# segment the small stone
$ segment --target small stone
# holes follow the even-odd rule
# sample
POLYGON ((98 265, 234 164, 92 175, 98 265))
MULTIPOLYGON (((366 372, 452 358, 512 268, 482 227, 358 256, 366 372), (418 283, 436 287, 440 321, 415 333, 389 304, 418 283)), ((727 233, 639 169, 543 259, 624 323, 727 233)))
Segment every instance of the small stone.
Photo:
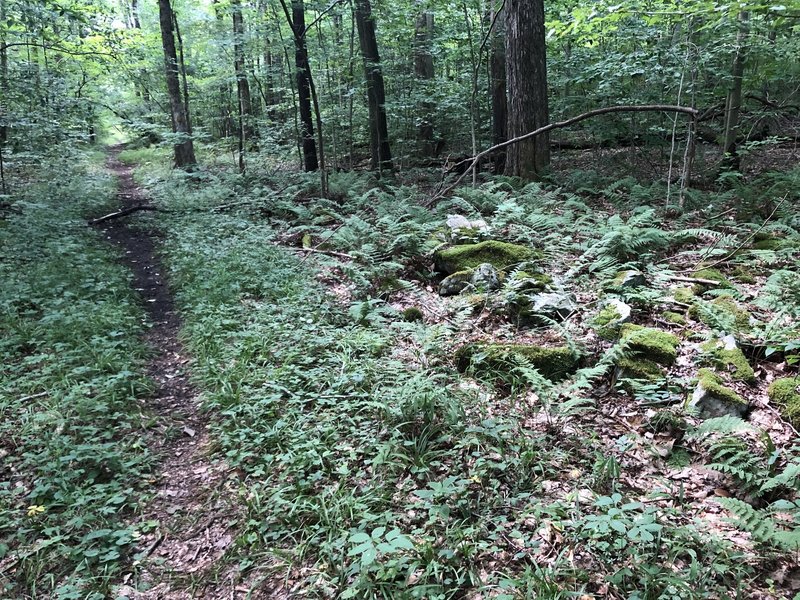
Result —
POLYGON ((611 289, 615 289, 619 290, 626 289, 632 289, 644 286, 647 284, 647 279, 639 270, 631 270, 621 271, 610 281, 604 287, 611 289))
POLYGON ((500 287, 499 275, 494 266, 489 263, 482 263, 473 272, 470 282, 474 289, 491 291, 496 290, 500 287))

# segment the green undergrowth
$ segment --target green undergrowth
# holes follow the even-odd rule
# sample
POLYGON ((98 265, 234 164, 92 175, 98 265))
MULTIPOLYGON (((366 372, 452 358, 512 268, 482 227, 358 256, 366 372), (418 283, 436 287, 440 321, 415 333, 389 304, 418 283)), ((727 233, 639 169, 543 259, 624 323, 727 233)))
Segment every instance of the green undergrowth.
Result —
MULTIPOLYGON (((213 419, 219 454, 236 471, 246 515, 228 557, 243 573, 288 580, 294 593, 309 597, 372 598, 462 598, 477 594, 508 600, 520 597, 569 597, 597 589, 598 580, 608 583, 620 597, 712 598, 746 589, 754 570, 742 554, 699 522, 689 522, 680 508, 654 508, 620 482, 620 460, 588 429, 573 419, 595 407, 583 392, 625 354, 624 341, 561 384, 548 381, 523 354, 506 361, 514 382, 487 403, 488 390, 456 372, 453 356, 460 334, 472 310, 469 306, 437 324, 407 319, 383 300, 382 291, 392 278, 396 289, 411 288, 401 277, 422 275, 414 257, 441 244, 441 217, 407 201, 413 194, 401 188, 393 197, 378 187, 351 194, 347 203, 302 198, 303 183, 281 197, 260 184, 240 180, 239 206, 216 212, 182 209, 230 204, 223 180, 207 174, 203 185, 175 176, 155 189, 156 201, 178 211, 162 222, 169 271, 185 321, 184 336, 193 358, 193 372, 213 419), (307 233, 318 248, 350 253, 354 261, 306 260, 286 246, 300 247, 307 233), (338 300, 321 284, 332 272, 350 285, 351 299, 338 300), (530 418, 540 418, 544 426, 532 428, 530 418)), ((561 241, 581 254, 577 267, 598 280, 633 257, 662 252, 672 237, 653 233, 643 244, 628 236, 652 217, 645 215, 611 224, 618 231, 592 243, 577 239, 561 241)), ((548 213, 546 195, 529 207, 499 186, 454 202, 466 208, 497 194, 507 239, 519 244, 542 245, 562 216, 548 213)), ((580 202, 558 204, 572 218, 580 202)), ((545 261, 560 246, 545 246, 545 261)), ((540 194, 533 185, 525 194, 540 194)))
POLYGON ((139 399, 148 393, 149 384, 142 374, 145 350, 139 337, 143 327, 143 312, 132 292, 128 273, 118 262, 118 256, 99 232, 86 226, 86 217, 105 213, 114 206, 113 181, 104 173, 101 156, 88 156, 69 148, 57 163, 41 165, 42 180, 32 180, 13 200, 14 211, 0 221, 0 473, 0 598, 106 598, 109 580, 118 573, 138 530, 126 524, 143 498, 141 484, 148 471, 149 457, 141 437, 139 399))

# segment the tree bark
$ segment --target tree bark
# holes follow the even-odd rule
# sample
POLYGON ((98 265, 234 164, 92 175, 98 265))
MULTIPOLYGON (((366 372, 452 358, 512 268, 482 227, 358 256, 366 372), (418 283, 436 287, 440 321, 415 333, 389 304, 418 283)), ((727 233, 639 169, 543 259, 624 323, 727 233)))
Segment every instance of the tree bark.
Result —
MULTIPOLYGON (((507 122, 508 116, 507 112, 505 46, 505 11, 502 6, 498 8, 493 1, 491 18, 494 23, 494 29, 491 33, 490 58, 491 101, 492 119, 492 145, 502 144, 507 138, 507 122)), ((506 150, 500 150, 491 157, 495 174, 504 173, 506 158, 506 150)))
POLYGON ((190 138, 186 107, 183 101, 179 78, 178 62, 174 37, 172 12, 169 0, 159 0, 159 16, 163 50, 164 54, 166 83, 170 104, 170 111, 173 133, 179 134, 180 138, 174 145, 175 166, 180 168, 191 169, 196 163, 192 139, 190 138))
POLYGON ((737 152, 737 139, 739 132, 739 124, 742 101, 742 86, 745 63, 746 45, 749 32, 749 15, 748 11, 741 11, 738 18, 739 30, 737 36, 736 48, 732 63, 732 78, 726 101, 724 135, 722 148, 723 156, 722 166, 723 170, 740 170, 740 158, 737 152))
POLYGON ((369 0, 356 0, 355 14, 361 51, 364 63, 369 113, 370 144, 371 152, 371 169, 392 171, 393 166, 388 136, 388 128, 385 109, 385 90, 375 31, 374 19, 371 12, 371 5, 369 0))
MULTIPOLYGON (((507 137, 516 138, 530 131, 546 126, 549 120, 547 89, 547 73, 543 0, 506 0, 506 69, 508 93, 508 104, 507 137)), ((545 133, 507 148, 506 174, 531 180, 539 177, 550 164, 549 134, 545 133)))
POLYGON ((307 47, 304 5, 303 0, 293 0, 291 25, 295 43, 295 65, 300 117, 300 129, 302 144, 304 171, 315 171, 319 168, 312 115, 311 96, 310 69, 307 47))
POLYGON ((233 28, 234 68, 237 84, 238 109, 239 117, 240 157, 240 170, 244 171, 243 149, 255 149, 254 140, 256 136, 256 130, 253 121, 253 111, 250 88, 245 66, 244 37, 244 22, 242 13, 241 0, 232 0, 231 4, 233 28))
POLYGON ((421 155, 425 157, 432 158, 436 156, 436 141, 434 135, 433 113, 434 105, 429 99, 429 82, 434 79, 434 64, 431 46, 433 37, 434 15, 431 11, 424 10, 418 15, 415 26, 414 55, 415 75, 419 81, 423 83, 423 95, 425 99, 419 104, 419 119, 417 129, 417 137, 421 155))

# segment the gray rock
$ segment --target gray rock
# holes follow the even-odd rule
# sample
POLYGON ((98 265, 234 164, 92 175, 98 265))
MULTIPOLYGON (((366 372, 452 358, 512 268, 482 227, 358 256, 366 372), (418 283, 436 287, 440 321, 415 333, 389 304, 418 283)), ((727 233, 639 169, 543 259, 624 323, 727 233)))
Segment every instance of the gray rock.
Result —
POLYGON ((632 289, 644 286, 648 283, 645 277, 640 271, 634 270, 620 271, 614 278, 611 283, 611 287, 618 289, 632 289))
POLYGON ((499 276, 496 268, 489 263, 482 263, 474 270, 470 282, 477 290, 491 291, 499 289, 500 285, 499 276))
POLYGON ((727 416, 733 416, 741 418, 745 417, 749 408, 746 403, 736 401, 719 393, 715 389, 706 386, 701 378, 696 387, 689 403, 689 407, 695 410, 700 418, 706 419, 727 416))
POLYGON ((568 293, 548 292, 531 296, 531 302, 527 309, 531 316, 539 315, 548 317, 554 320, 563 320, 577 309, 575 297, 568 293))
POLYGON ((472 269, 454 273, 445 278, 440 284, 439 289, 439 294, 442 296, 447 296, 458 295, 468 287, 471 286, 471 283, 474 271, 472 269))

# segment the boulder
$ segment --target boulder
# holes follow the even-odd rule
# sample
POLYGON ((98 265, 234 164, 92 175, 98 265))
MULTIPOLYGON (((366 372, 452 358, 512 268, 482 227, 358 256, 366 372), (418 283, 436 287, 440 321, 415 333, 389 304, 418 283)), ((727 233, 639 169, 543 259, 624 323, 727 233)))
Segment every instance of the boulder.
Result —
POLYGON ((471 282, 474 271, 473 269, 467 269, 452 274, 445 278, 439 285, 439 294, 442 296, 450 296, 459 294, 471 285, 471 282))
POLYGON ((657 329, 644 327, 639 325, 628 323, 622 326, 620 332, 620 339, 628 343, 628 348, 632 356, 649 360, 667 367, 676 361, 677 355, 677 350, 680 340, 673 334, 657 329))
POLYGON ((643 273, 637 270, 626 270, 618 272, 616 276, 611 280, 606 282, 603 287, 606 289, 615 290, 627 290, 645 286, 647 284, 647 280, 643 273))
POLYGON ((628 322, 630 319, 632 309, 629 305, 615 298, 607 299, 600 311, 593 319, 592 324, 600 337, 607 339, 612 339, 616 338, 622 325, 628 322))
POLYGON ((489 291, 493 291, 499 289, 500 285, 500 280, 498 271, 491 263, 481 263, 473 272, 470 283, 476 290, 489 291))
POLYGON ((485 241, 480 243, 459 245, 438 251, 434 255, 435 266, 438 271, 449 274, 475 268, 484 263, 489 263, 499 271, 506 270, 521 263, 539 258, 541 254, 529 247, 498 241, 485 241))
POLYGON ((732 379, 746 382, 752 384, 756 382, 755 372, 742 351, 738 346, 735 338, 731 335, 727 335, 717 340, 713 340, 701 345, 701 350, 706 354, 709 361, 714 365, 716 369, 728 372, 731 374, 732 379))
POLYGON ((530 302, 526 308, 525 312, 525 316, 534 318, 538 316, 543 316, 556 321, 562 321, 565 319, 578 308, 576 302, 575 297, 571 294, 560 292, 546 292, 533 295, 530 298, 530 302))

